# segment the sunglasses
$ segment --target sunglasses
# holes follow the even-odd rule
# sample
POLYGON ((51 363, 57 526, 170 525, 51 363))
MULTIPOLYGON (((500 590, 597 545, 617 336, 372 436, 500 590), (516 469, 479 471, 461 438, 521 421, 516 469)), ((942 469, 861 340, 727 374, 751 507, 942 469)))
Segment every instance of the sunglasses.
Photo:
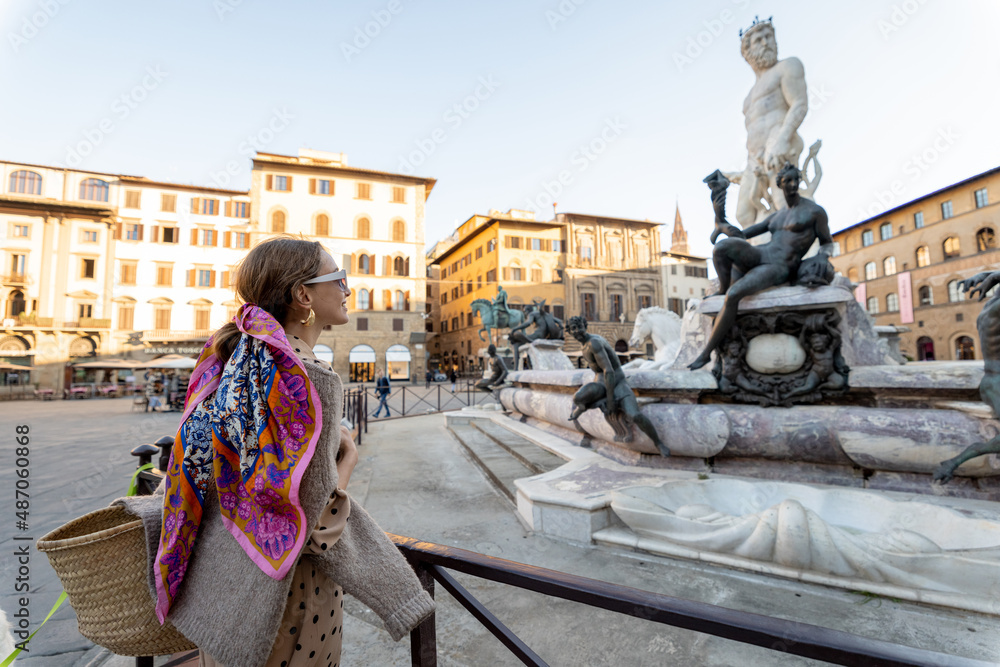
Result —
POLYGON ((348 292, 349 290, 346 277, 347 273, 344 269, 338 271, 318 276, 303 283, 305 285, 326 282, 335 281, 340 289, 344 292, 348 292))

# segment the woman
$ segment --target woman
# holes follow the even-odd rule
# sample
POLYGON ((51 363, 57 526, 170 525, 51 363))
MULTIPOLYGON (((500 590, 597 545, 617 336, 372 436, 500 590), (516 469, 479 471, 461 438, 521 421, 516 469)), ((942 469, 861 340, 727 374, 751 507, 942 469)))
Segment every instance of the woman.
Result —
POLYGON ((331 367, 311 353, 324 326, 348 323, 346 274, 317 242, 281 237, 263 242, 250 251, 236 271, 235 289, 243 304, 234 320, 210 338, 192 375, 184 413, 163 486, 162 526, 152 568, 158 618, 167 619, 201 649, 200 665, 229 667, 334 665, 339 662, 343 612, 342 586, 381 617, 397 641, 433 611, 433 603, 404 559, 373 520, 344 491, 359 456, 348 431, 340 425, 343 386, 331 367))

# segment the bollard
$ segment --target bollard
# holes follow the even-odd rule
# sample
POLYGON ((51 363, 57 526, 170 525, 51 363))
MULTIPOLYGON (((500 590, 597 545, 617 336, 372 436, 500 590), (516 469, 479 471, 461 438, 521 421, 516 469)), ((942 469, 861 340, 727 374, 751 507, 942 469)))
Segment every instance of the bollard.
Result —
POLYGON ((166 472, 169 465, 171 450, 174 443, 174 438, 171 436, 164 436, 154 442, 155 445, 160 448, 160 455, 157 467, 160 471, 166 472))
POLYGON ((159 449, 154 445, 146 443, 138 446, 131 450, 131 455, 139 457, 138 468, 151 462, 152 456, 158 453, 159 449))

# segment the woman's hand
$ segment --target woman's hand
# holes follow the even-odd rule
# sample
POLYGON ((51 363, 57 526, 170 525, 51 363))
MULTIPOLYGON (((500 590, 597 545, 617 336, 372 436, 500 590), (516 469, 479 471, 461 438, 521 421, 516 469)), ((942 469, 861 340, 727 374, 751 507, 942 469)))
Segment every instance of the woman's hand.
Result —
POLYGON ((348 485, 350 477, 358 461, 358 454, 357 447, 352 438, 349 430, 344 426, 340 424, 340 446, 336 461, 336 465, 339 479, 338 484, 338 488, 345 489, 348 485))

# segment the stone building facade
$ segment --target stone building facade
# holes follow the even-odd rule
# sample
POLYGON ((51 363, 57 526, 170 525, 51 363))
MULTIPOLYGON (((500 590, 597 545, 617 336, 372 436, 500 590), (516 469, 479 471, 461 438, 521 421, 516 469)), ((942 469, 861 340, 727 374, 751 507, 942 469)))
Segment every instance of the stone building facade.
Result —
POLYGON ((921 197, 833 234, 839 254, 831 260, 838 271, 857 284, 854 295, 880 325, 896 325, 910 329, 901 334, 901 351, 912 360, 982 359, 975 322, 983 304, 969 300, 957 289, 958 281, 983 271, 1000 269, 1000 251, 996 236, 1000 222, 1000 168, 995 168, 921 197))
MULTIPOLYGON (((484 366, 483 351, 487 345, 481 318, 471 312, 474 300, 493 301, 501 284, 508 293, 508 305, 519 308, 543 298, 547 309, 562 320, 580 313, 590 321, 590 330, 607 338, 623 356, 629 353, 627 344, 637 311, 661 301, 661 280, 658 265, 659 239, 655 222, 568 213, 557 214, 553 220, 537 221, 532 213, 512 209, 506 213, 491 211, 489 215, 475 215, 457 228, 455 242, 431 261, 440 268, 440 314, 433 325, 436 334, 433 352, 441 357, 443 367, 475 372, 484 366)), ((579 348, 576 341, 568 337, 565 349, 572 354, 579 348)))

